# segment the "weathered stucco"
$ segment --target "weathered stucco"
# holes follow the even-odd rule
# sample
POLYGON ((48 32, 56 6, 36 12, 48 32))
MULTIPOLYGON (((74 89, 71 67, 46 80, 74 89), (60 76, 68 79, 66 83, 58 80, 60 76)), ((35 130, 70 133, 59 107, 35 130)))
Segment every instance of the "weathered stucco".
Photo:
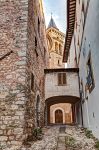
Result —
POLYGON ((58 73, 61 73, 59 72, 54 72, 52 73, 46 73, 45 76, 45 99, 47 99, 51 97, 58 96, 74 96, 79 97, 79 90, 78 77, 78 73, 72 72, 66 72, 66 78, 67 82, 66 85, 62 86, 59 86, 58 83, 58 73))

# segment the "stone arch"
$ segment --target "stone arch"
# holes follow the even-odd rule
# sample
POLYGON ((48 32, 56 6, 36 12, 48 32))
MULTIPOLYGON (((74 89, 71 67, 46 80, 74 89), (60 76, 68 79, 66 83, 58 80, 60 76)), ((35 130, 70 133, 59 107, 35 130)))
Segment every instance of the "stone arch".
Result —
POLYGON ((76 104, 80 102, 80 97, 73 96, 69 96, 68 94, 68 96, 64 95, 65 96, 62 95, 60 96, 55 96, 47 98, 45 102, 46 108, 46 118, 45 116, 46 120, 45 121, 48 126, 50 123, 50 107, 55 104, 63 103, 67 103, 71 104, 72 116, 72 123, 76 123, 76 112, 77 114, 76 109, 76 104))
POLYGON ((63 115, 63 125, 65 122, 65 111, 60 107, 58 107, 54 109, 53 112, 53 123, 55 123, 55 113, 57 110, 61 110, 63 115))
POLYGON ((35 116, 36 125, 37 127, 40 126, 40 108, 41 104, 39 103, 41 103, 40 96, 39 92, 36 93, 36 97, 35 110, 35 114, 36 118, 35 116))

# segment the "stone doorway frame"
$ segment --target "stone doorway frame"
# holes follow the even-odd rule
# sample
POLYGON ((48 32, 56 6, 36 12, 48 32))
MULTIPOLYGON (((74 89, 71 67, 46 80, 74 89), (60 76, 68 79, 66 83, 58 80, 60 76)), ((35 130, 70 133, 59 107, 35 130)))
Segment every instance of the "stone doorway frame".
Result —
POLYGON ((53 112, 53 122, 55 125, 55 113, 57 110, 61 110, 63 114, 63 125, 65 122, 65 114, 64 110, 60 107, 58 107, 54 109, 53 112))

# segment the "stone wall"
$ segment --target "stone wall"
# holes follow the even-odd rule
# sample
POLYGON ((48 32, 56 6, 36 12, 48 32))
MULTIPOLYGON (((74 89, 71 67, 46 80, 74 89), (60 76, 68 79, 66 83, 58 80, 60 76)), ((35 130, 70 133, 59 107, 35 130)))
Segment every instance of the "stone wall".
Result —
POLYGON ((37 127, 37 118, 36 114, 39 110, 39 125, 42 126, 44 125, 44 105, 45 101, 44 88, 44 80, 45 82, 44 75, 44 70, 48 65, 48 55, 46 39, 45 28, 45 24, 44 15, 41 9, 42 7, 39 2, 38 0, 36 1, 32 1, 30 0, 29 3, 29 9, 28 26, 28 62, 28 66, 27 70, 28 74, 28 84, 29 88, 31 84, 31 73, 33 73, 34 77, 34 85, 33 90, 30 89, 30 95, 29 100, 27 104, 28 113, 27 122, 29 131, 31 132, 32 127, 35 126, 37 127), (38 108, 38 110, 37 110, 36 105, 37 107, 37 98, 39 95, 40 100, 38 108), (40 23, 40 29, 38 33, 38 30, 38 19, 40 23), (35 45, 35 37, 37 41, 37 45, 35 45))
POLYGON ((27 99, 26 91, 27 91, 26 79, 27 77, 26 72, 26 68, 27 62, 26 64, 27 57, 26 59, 27 47, 27 26, 28 6, 28 1, 26 0, 19 0, 15 1, 0 1, 0 141, 2 145, 6 144, 13 145, 20 145, 23 139, 25 138, 24 125, 25 119, 24 121, 25 111, 25 106, 27 99))
POLYGON ((0 61, 0 145, 21 145, 23 140, 30 134, 33 127, 37 126, 36 119, 36 99, 38 94, 40 98, 40 106, 41 110, 40 115, 40 125, 44 125, 44 69, 47 65, 47 51, 45 31, 44 17, 42 13, 40 12, 40 8, 39 1, 25 0, 19 0, 15 1, 1 1, 0 4, 0 61), (31 90, 31 72, 33 72, 35 81, 34 86, 35 87, 33 93, 31 90), (40 22, 40 30, 41 34, 39 38, 39 35, 37 29, 37 25, 38 15, 40 22), (37 39, 37 51, 36 53, 35 46, 35 36, 37 39), (38 57, 36 56, 38 52, 38 57))

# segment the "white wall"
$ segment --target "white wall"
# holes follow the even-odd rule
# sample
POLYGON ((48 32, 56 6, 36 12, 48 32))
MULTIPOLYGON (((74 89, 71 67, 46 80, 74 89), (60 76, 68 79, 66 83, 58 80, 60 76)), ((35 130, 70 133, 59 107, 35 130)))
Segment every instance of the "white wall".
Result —
POLYGON ((88 58, 89 51, 91 51, 92 60, 92 64, 94 77, 95 83, 95 87, 91 93, 89 94, 88 92, 88 98, 83 105, 83 112, 84 122, 84 126, 87 127, 93 131, 94 135, 99 138, 99 0, 90 0, 90 3, 87 16, 86 22, 84 35, 82 48, 81 53, 79 68, 80 70, 80 77, 83 81, 84 85, 85 88, 86 80, 86 65, 88 58), (85 58, 83 55, 83 51, 85 47, 85 58), (84 43, 84 40, 86 36, 86 43, 84 43), (90 47, 89 45, 90 43, 90 47), (93 114, 94 112, 94 116, 93 114))
POLYGON ((78 78, 78 74, 74 72, 66 72, 67 82, 66 86, 58 86, 58 73, 56 72, 52 72, 54 73, 49 73, 45 74, 45 99, 55 96, 64 96, 68 95, 71 96, 75 96, 79 97, 79 89, 78 78))

